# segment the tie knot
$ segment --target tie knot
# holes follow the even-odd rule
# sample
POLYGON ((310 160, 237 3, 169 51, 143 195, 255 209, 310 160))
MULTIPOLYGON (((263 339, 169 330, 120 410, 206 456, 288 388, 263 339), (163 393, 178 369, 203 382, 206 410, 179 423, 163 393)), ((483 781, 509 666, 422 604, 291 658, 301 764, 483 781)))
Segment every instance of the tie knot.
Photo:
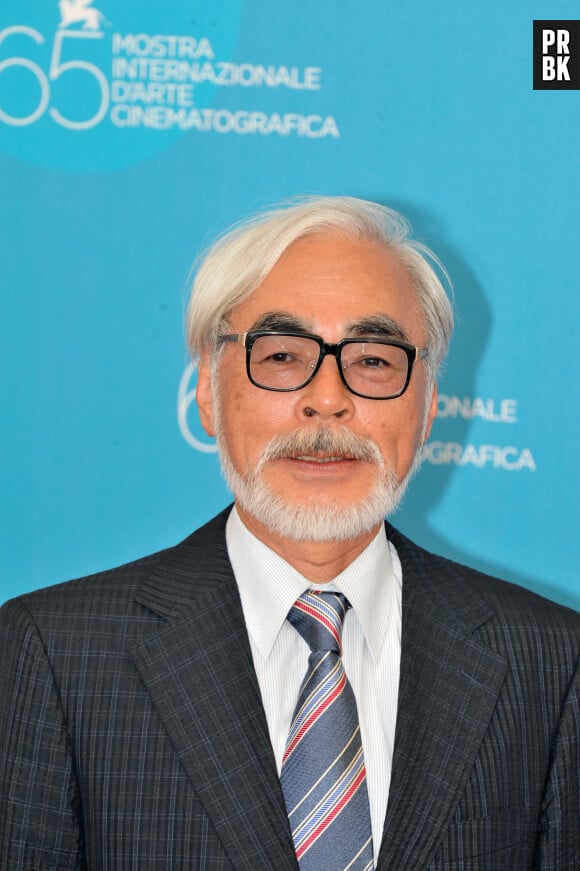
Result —
POLYGON ((344 617, 350 605, 343 593, 321 592, 304 592, 290 610, 287 619, 301 635, 310 647, 311 651, 333 651, 340 655, 342 651, 341 635, 344 617))

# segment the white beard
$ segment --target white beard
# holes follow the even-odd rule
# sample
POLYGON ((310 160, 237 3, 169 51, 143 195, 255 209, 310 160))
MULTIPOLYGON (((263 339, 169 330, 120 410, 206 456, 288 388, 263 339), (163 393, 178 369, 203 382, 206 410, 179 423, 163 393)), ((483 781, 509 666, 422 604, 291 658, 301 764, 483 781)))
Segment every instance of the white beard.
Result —
POLYGON ((234 469, 223 433, 217 400, 214 404, 214 419, 219 457, 224 478, 240 507, 272 532, 283 538, 296 541, 327 542, 355 539, 370 532, 383 522, 385 517, 393 513, 400 503, 410 480, 420 464, 422 454, 419 450, 411 469, 402 481, 398 481, 394 469, 387 466, 376 443, 369 438, 356 436, 345 426, 317 429, 302 427, 282 436, 273 437, 266 445, 256 466, 243 474, 234 469), (313 504, 288 500, 274 493, 265 479, 264 472, 266 464, 278 458, 308 455, 317 452, 357 459, 376 465, 376 475, 369 493, 351 505, 313 504))

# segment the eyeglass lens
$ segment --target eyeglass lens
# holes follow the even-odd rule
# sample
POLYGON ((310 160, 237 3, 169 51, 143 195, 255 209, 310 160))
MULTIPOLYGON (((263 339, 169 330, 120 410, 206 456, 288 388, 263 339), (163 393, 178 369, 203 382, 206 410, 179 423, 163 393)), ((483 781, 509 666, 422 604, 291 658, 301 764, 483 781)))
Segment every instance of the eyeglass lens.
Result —
MULTIPOLYGON (((306 384, 318 362, 320 351, 318 343, 310 338, 294 336, 270 335, 256 338, 250 354, 250 371, 253 381, 261 387, 277 390, 287 390, 298 389, 306 384)), ((371 397, 387 398, 398 394, 403 388, 407 380, 409 361, 404 349, 394 346, 361 340, 343 345, 341 352, 341 365, 345 381, 353 391, 371 397)))

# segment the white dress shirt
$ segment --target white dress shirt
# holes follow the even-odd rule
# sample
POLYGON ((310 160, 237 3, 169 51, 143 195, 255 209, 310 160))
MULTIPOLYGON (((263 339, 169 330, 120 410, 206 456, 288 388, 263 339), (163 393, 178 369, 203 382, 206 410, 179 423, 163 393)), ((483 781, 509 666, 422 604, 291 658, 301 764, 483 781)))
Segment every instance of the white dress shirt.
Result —
POLYGON ((346 615, 343 632, 343 663, 357 702, 366 769, 375 860, 376 864, 381 841, 390 784, 398 695, 401 641, 402 568, 397 553, 387 538, 383 527, 362 553, 329 584, 313 585, 286 561, 253 535, 243 523, 234 507, 229 517, 226 529, 227 548, 239 589, 254 662, 277 766, 280 774, 285 745, 301 684, 308 666, 309 646, 286 619, 289 610, 299 596, 308 588, 341 591, 352 605, 346 615))

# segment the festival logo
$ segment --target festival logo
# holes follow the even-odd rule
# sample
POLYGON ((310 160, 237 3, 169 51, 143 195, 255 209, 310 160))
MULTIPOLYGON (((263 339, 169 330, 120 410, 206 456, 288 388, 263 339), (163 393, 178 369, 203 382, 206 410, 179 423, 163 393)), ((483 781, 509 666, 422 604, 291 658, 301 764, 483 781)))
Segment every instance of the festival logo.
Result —
POLYGON ((97 9, 92 6, 93 0, 59 0, 58 6, 61 16, 60 27, 68 27, 72 24, 80 24, 83 29, 91 30, 95 31, 101 29, 101 22, 105 21, 104 15, 97 9))
POLYGON ((135 4, 117 9, 112 23, 104 0, 60 0, 30 13, 26 21, 20 8, 17 21, 0 30, 0 122, 5 151, 22 160, 65 169, 73 162, 77 170, 115 169, 132 164, 162 150, 184 134, 236 135, 275 138, 299 138, 318 142, 340 138, 339 122, 324 107, 324 77, 322 67, 314 61, 306 65, 289 63, 287 46, 280 50, 284 58, 259 61, 250 45, 241 48, 236 42, 241 15, 242 0, 215 0, 210 13, 205 7, 197 14, 192 28, 190 3, 179 0, 164 14, 162 7, 146 10, 135 4), (62 129, 68 130, 67 159, 63 157, 62 129), (172 23, 173 32, 166 32, 163 21, 172 23), (151 31, 158 14, 159 28, 151 31))

